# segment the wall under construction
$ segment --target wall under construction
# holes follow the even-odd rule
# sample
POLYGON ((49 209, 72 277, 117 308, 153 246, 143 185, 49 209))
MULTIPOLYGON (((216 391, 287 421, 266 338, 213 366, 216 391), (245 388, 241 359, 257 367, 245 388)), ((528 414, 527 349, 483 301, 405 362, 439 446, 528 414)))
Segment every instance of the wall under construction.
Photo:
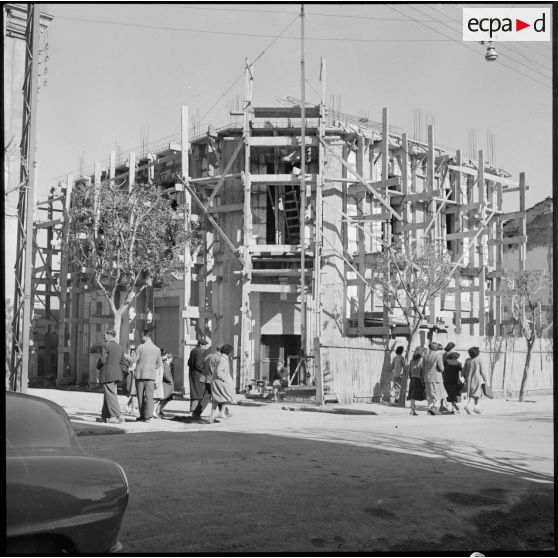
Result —
MULTIPOLYGON (((326 106, 256 107, 251 104, 252 74, 247 66, 243 120, 195 138, 188 138, 187 111, 183 108, 181 140, 138 156, 134 152, 120 162, 112 152, 107 169, 96 163, 94 175, 85 178, 92 186, 106 180, 154 181, 176 198, 186 227, 190 219, 202 223, 204 246, 185 263, 185 276, 166 287, 149 289, 123 321, 122 341, 139 343, 139 331, 146 325, 154 325, 155 341, 177 355, 175 371, 178 386, 184 381, 184 362, 199 337, 206 337, 213 345, 228 342, 235 346, 235 381, 240 391, 254 378, 268 379, 279 361, 288 365, 290 386, 308 386, 319 401, 336 396, 341 403, 381 395, 390 349, 410 333, 395 308, 386 311, 383 300, 370 286, 374 263, 385 239, 399 238, 405 243, 425 237, 443 244, 453 253, 453 293, 432 301, 421 337, 454 338, 460 351, 479 343, 496 371, 502 349, 490 340, 500 338, 502 325, 503 223, 517 219, 519 234, 504 242, 518 245, 519 270, 525 266, 525 175, 514 181, 508 173, 487 163, 481 150, 474 161, 435 145, 433 127, 429 125, 427 142, 418 141, 390 127, 388 109, 383 110, 381 122, 375 123, 326 110, 326 106), (519 211, 505 214, 502 209, 503 197, 516 194, 519 211)), ((61 273, 71 281, 62 307, 66 325, 60 333, 58 380, 82 382, 93 376, 95 356, 90 348, 101 341, 102 324, 111 321, 100 294, 84 284, 79 270, 63 269, 61 273)), ((510 390, 504 371, 496 373, 503 391, 510 390)), ((70 192, 74 180, 71 176, 62 190, 70 192)))

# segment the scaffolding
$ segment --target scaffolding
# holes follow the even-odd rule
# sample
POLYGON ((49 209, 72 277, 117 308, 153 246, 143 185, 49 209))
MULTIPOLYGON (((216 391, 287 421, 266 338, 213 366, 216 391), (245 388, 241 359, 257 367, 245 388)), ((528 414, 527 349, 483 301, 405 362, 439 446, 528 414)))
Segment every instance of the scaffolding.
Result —
MULTIPOLYGON (((474 161, 435 144, 433 125, 428 126, 427 142, 409 138, 405 132, 390 125, 389 112, 384 107, 381 122, 332 115, 325 104, 325 60, 322 64, 322 98, 319 105, 269 107, 253 106, 254 65, 246 60, 243 111, 230 113, 243 121, 190 139, 186 106, 181 113, 181 140, 138 157, 132 152, 117 165, 114 151, 107 170, 97 163, 90 179, 93 187, 104 180, 157 183, 176 199, 185 228, 193 221, 202 224, 203 242, 198 254, 185 253, 185 274, 159 296, 179 306, 177 330, 181 343, 182 368, 200 336, 218 342, 232 342, 237 356, 236 385, 241 391, 251 380, 266 377, 276 361, 289 361, 291 385, 315 385, 316 399, 322 403, 328 391, 321 360, 325 322, 336 322, 338 340, 362 337, 383 339, 410 335, 407 326, 370 286, 376 257, 386 243, 398 238, 406 245, 416 238, 428 238, 452 250, 454 294, 431 300, 426 327, 454 328, 455 334, 499 335, 502 324, 503 243, 520 245, 520 267, 524 268, 526 243, 525 176, 523 172, 516 183, 507 172, 487 164, 482 149, 474 161), (282 352, 262 356, 263 337, 281 336, 282 352), (503 240, 503 223, 519 219, 521 235, 503 240), (519 194, 519 212, 505 213, 502 208, 503 196, 519 194)), ((60 271, 60 311, 58 378, 74 374, 79 364, 74 353, 89 342, 72 327, 86 319, 80 297, 80 271, 68 269, 67 238, 60 232, 63 267, 60 271), (64 278, 74 281, 63 287, 64 278)), ((70 193, 74 179, 69 176, 65 190, 70 193)), ((146 313, 146 307, 136 309, 138 317, 146 313)), ((66 209, 72 197, 66 193, 66 209)), ((51 275, 46 284, 55 285, 51 275)))

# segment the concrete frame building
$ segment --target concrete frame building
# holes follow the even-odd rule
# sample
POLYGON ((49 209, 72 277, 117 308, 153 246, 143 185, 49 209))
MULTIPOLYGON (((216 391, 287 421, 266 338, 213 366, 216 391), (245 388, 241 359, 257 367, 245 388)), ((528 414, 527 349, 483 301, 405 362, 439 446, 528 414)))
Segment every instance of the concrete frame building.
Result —
MULTIPOLYGON (((267 379, 279 361, 289 368, 289 385, 320 401, 335 397, 340 403, 379 396, 386 381, 386 359, 395 342, 409 334, 395 310, 386 311, 383 300, 370 286, 375 261, 384 241, 399 237, 404 245, 423 236, 444 244, 453 254, 452 294, 433 300, 421 337, 447 331, 462 349, 499 335, 502 321, 503 225, 508 221, 517 222, 517 233, 504 241, 517 247, 517 266, 524 269, 526 244, 525 175, 514 181, 507 172, 486 162, 482 150, 475 161, 435 144, 432 125, 424 143, 391 126, 387 108, 378 123, 329 110, 323 101, 318 106, 262 107, 252 105, 253 71, 247 62, 244 106, 227 126, 189 138, 187 109, 183 108, 181 137, 176 142, 155 146, 138 155, 132 152, 118 161, 113 151, 106 166, 97 161, 92 176, 78 177, 94 186, 106 180, 154 181, 176 198, 183 218, 200 222, 204 238, 202 248, 185 263, 185 276, 168 286, 147 288, 123 320, 121 340, 138 343, 142 327, 154 325, 155 341, 176 355, 175 378, 177 385, 188 384, 182 374, 187 357, 199 337, 206 337, 212 344, 231 343, 235 350, 234 377, 239 392, 253 379, 267 379), (503 196, 517 195, 519 211, 503 213, 503 196)), ((83 383, 93 378, 96 356, 92 350, 101 339, 101 327, 111 320, 106 302, 65 259, 62 246, 60 319, 58 358, 58 381, 83 383)), ((52 192, 52 203, 59 203, 62 213, 69 206, 74 178, 70 176, 52 192)), ((64 230, 65 218, 50 226, 64 230)))

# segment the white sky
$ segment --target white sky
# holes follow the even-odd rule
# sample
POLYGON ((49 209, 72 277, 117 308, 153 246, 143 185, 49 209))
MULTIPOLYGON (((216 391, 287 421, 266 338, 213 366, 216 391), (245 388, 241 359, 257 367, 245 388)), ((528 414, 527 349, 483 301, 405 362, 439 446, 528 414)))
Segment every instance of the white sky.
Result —
MULTIPOLYGON (((77 170, 82 155, 87 169, 95 159, 105 162, 117 144, 123 152, 140 146, 147 132, 151 142, 179 132, 181 104, 188 104, 191 115, 202 117, 243 73, 245 57, 253 59, 290 25, 283 36, 268 48, 255 66, 254 105, 278 104, 278 99, 300 96, 300 4, 42 4, 54 18, 48 30, 48 74, 42 76, 38 110, 38 134, 39 200, 44 198, 57 177, 77 170)), ((496 163, 516 177, 524 170, 530 189, 527 193, 527 207, 552 194, 552 135, 551 43, 494 43, 500 57, 496 63, 484 62, 485 45, 462 42, 462 4, 309 4, 305 6, 307 102, 318 102, 320 57, 327 59, 327 98, 340 99, 342 112, 354 114, 364 111, 372 120, 381 120, 382 107, 389 107, 391 123, 414 135, 414 111, 418 108, 434 117, 436 143, 469 153, 468 129, 476 130, 477 149, 486 149, 488 128, 495 135, 496 163)), ((218 127, 227 123, 229 102, 243 94, 243 76, 202 121, 202 130, 210 123, 218 127)), ((15 242, 8 233, 6 246, 7 296, 13 296, 13 264, 10 260, 15 242)), ((515 210, 516 196, 504 208, 515 210)))

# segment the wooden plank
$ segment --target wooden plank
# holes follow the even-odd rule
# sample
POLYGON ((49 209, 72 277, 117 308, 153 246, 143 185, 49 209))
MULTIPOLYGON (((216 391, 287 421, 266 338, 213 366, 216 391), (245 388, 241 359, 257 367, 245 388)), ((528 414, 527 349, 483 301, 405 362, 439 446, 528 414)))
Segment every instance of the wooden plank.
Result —
MULTIPOLYGON (((300 269, 297 270, 293 269, 284 269, 279 268, 275 269, 252 269, 252 275, 268 275, 290 277, 290 276, 299 277, 300 275, 300 269)), ((307 268, 306 273, 308 273, 312 270, 308 269, 307 268)))
POLYGON ((237 204, 229 204, 218 206, 208 208, 207 212, 211 214, 229 212, 235 212, 244 210, 244 206, 241 202, 237 204))
POLYGON ((368 335, 374 336, 375 335, 388 335, 392 332, 389 327, 365 327, 361 328, 355 327, 347 327, 347 335, 365 336, 368 335))
MULTIPOLYGON (((392 177, 385 180, 375 181, 366 181, 368 185, 376 189, 383 189, 396 188, 401 186, 401 177, 397 176, 396 177, 392 177)), ((364 193, 369 191, 362 183, 349 179, 344 179, 355 185, 349 188, 349 194, 359 194, 364 193)))
POLYGON ((464 318, 462 316, 461 321, 461 323, 464 324, 478 324, 479 322, 479 321, 478 317, 474 317, 464 318))
MULTIPOLYGON (((490 181, 512 186, 518 186, 518 183, 512 180, 485 172, 484 175, 484 180, 488 180, 490 181)), ((447 165, 450 170, 458 171, 462 173, 477 177, 478 175, 478 170, 470 167, 453 165, 447 165)))
POLYGON ((351 217, 351 221, 361 222, 362 221, 381 221, 386 220, 391 218, 390 214, 386 212, 381 212, 383 213, 370 214, 351 217))
POLYGON ((224 177, 224 179, 234 179, 241 178, 241 173, 232 173, 227 175, 222 175, 222 174, 211 177, 195 178, 191 178, 188 180, 190 184, 202 185, 216 183, 224 177))
POLYGON ((34 227, 38 229, 44 229, 58 225, 59 225, 63 224, 63 220, 59 218, 60 219, 48 220, 50 221, 36 222, 34 223, 34 227))
POLYGON ((259 292, 278 293, 289 294, 298 293, 300 289, 300 285, 274 284, 265 284, 251 283, 251 292, 259 292))
MULTIPOLYGON (((292 174, 251 174, 251 182, 254 184, 277 185, 291 184, 296 185, 300 185, 300 180, 299 176, 292 174)), ((305 183, 315 183, 316 179, 316 175, 307 173, 305 179, 305 183)))
MULTIPOLYGON (((287 107, 278 107, 252 107, 254 118, 266 118, 270 119, 279 118, 289 118, 293 119, 297 118, 301 118, 301 106, 287 107)), ((305 118, 319 118, 320 114, 320 110, 319 106, 313 106, 305 105, 305 118)))
POLYGON ((431 191, 427 191, 416 193, 412 193, 405 196, 401 193, 397 192, 393 192, 387 191, 386 193, 391 196, 396 203, 405 201, 410 202, 430 201, 435 197, 440 196, 443 194, 442 190, 433 190, 431 191), (394 199, 401 196, 402 200, 396 200, 394 199))
POLYGON ((275 254, 288 254, 286 253, 298 254, 300 250, 300 245, 261 245, 252 245, 250 248, 251 253, 256 254, 266 253, 275 254))
MULTIPOLYGON (((521 187, 519 187, 515 188, 503 189, 503 193, 505 194, 506 193, 521 192, 521 187)), ((529 186, 525 186, 524 188, 525 190, 529 190, 529 186)))
MULTIPOLYGON (((249 140, 249 147, 288 147, 299 148, 302 140, 301 136, 250 136, 249 140)), ((307 136, 305 140, 306 146, 318 146, 318 137, 307 136)))

